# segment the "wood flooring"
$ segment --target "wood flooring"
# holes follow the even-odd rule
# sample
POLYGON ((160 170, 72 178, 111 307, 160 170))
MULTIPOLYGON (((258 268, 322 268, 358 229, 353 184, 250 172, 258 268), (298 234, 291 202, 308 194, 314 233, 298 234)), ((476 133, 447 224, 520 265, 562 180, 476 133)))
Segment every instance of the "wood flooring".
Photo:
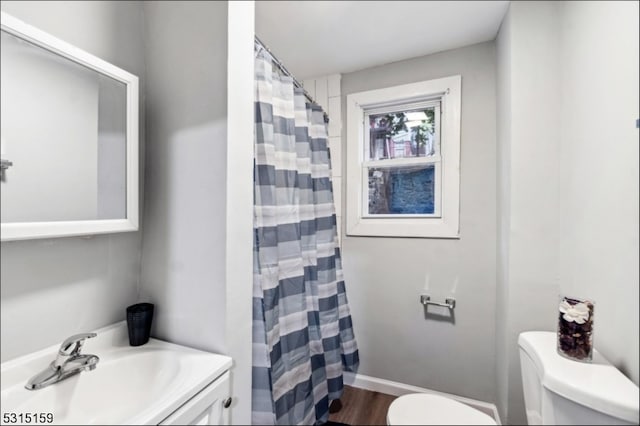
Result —
MULTIPOLYGON (((392 395, 351 387, 345 385, 343 395, 340 400, 331 402, 329 421, 351 425, 386 425, 386 417, 389 406, 397 397, 392 395)), ((471 403, 466 404, 494 418, 493 410, 485 406, 479 406, 471 403)))
POLYGON ((398 397, 390 395, 372 391, 345 386, 343 395, 340 402, 342 406, 337 412, 332 412, 338 409, 339 404, 338 401, 334 401, 331 406, 329 420, 335 422, 344 423, 350 425, 386 425, 386 417, 388 409, 393 400, 398 397))

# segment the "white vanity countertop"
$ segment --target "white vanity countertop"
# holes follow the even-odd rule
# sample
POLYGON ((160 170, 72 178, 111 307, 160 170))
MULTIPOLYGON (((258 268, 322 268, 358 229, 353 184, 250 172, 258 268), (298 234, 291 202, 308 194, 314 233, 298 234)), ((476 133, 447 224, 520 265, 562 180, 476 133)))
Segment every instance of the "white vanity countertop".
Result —
POLYGON ((230 368, 232 361, 230 357, 201 351, 151 338, 147 344, 136 347, 129 346, 126 322, 123 321, 97 330, 98 336, 85 342, 82 353, 96 355, 101 358, 95 370, 81 373, 60 382, 35 391, 28 390, 23 387, 31 377, 44 369, 55 359, 59 344, 49 348, 0 364, 2 424, 5 424, 4 413, 27 414, 53 413, 53 424, 157 424, 230 368))

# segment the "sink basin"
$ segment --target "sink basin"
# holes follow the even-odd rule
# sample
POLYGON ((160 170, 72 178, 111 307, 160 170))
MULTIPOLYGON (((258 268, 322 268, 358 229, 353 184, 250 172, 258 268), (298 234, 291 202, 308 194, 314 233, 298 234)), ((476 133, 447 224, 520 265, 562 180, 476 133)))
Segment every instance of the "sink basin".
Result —
POLYGON ((98 355, 101 359, 95 370, 81 373, 65 380, 33 392, 24 388, 29 378, 44 369, 55 358, 59 345, 54 346, 1 364, 1 404, 3 413, 30 414, 53 413, 53 424, 158 424, 207 385, 226 372, 231 367, 231 357, 209 353, 154 339, 142 346, 129 347, 126 323, 121 322, 96 331, 97 337, 86 341, 82 353, 98 355))

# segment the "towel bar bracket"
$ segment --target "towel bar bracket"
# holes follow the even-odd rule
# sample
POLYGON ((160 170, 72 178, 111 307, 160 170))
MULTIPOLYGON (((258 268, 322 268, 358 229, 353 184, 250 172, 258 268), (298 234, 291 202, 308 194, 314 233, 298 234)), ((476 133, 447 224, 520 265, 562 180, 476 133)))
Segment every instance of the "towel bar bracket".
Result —
POLYGON ((442 302, 431 301, 431 297, 428 295, 421 295, 420 298, 420 303, 425 306, 429 305, 433 305, 443 307, 445 307, 451 310, 452 310, 456 307, 456 302, 455 298, 450 297, 446 298, 445 299, 444 303, 442 302))

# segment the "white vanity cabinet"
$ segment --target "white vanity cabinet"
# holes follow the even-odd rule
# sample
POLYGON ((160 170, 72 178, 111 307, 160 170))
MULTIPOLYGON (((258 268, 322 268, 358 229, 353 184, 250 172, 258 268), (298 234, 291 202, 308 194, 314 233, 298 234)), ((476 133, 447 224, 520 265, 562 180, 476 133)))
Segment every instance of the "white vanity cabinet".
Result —
POLYGON ((60 344, 0 364, 0 404, 3 414, 0 424, 11 424, 11 415, 17 419, 13 424, 27 422, 38 413, 48 417, 48 424, 147 425, 228 425, 230 420, 230 371, 233 360, 228 356, 206 352, 152 338, 145 345, 133 347, 129 345, 126 321, 122 321, 95 331, 97 336, 87 340, 82 349, 83 353, 95 355, 101 358, 93 371, 85 371, 35 391, 27 390, 25 386, 29 379, 45 369, 56 358, 60 344))
POLYGON ((229 373, 228 371, 208 385, 201 391, 161 422, 158 425, 229 425, 229 408, 224 406, 229 404, 230 385, 229 373))

